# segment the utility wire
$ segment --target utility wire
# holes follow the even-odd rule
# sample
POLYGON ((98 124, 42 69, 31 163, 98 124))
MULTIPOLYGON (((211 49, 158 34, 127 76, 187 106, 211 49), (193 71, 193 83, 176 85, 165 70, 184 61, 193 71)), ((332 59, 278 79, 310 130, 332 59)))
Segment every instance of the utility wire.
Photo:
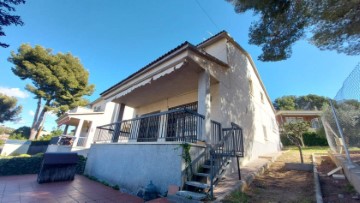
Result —
POLYGON ((220 30, 218 26, 217 25, 206 11, 201 5, 198 1, 199 0, 195 0, 195 1, 204 13, 212 23, 218 30, 220 30))

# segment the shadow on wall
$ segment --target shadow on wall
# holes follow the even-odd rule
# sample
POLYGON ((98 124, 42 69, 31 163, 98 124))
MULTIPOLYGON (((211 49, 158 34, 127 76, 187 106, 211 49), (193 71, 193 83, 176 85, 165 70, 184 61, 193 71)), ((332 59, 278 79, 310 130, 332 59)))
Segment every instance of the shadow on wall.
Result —
MULTIPOLYGON (((280 150, 280 140, 274 137, 270 137, 272 141, 268 142, 264 140, 264 143, 260 142, 255 139, 257 134, 258 137, 263 136, 263 125, 269 126, 266 124, 271 122, 271 120, 267 121, 265 119, 271 119, 266 111, 269 106, 260 107, 255 103, 257 98, 256 96, 258 90, 255 89, 250 91, 249 79, 251 79, 257 83, 257 78, 255 79, 251 78, 254 73, 252 73, 252 68, 245 55, 230 43, 228 45, 228 62, 231 68, 227 72, 227 78, 229 78, 227 84, 222 84, 221 97, 221 110, 223 113, 223 122, 229 124, 233 122, 239 125, 243 129, 244 143, 244 158, 240 159, 242 165, 251 160, 258 158, 259 155, 274 152, 280 150), (251 91, 254 96, 253 97, 250 93, 251 91)), ((237 169, 236 160, 234 157, 231 167, 231 171, 233 172, 237 169)), ((273 136, 275 135, 271 132, 268 132, 268 136, 273 136)))
POLYGON ((4 156, 12 156, 21 154, 25 154, 34 155, 40 153, 45 153, 47 150, 49 142, 47 141, 39 141, 19 140, 12 140, 8 139, 4 145, 2 150, 1 151, 1 155, 4 156))
POLYGON ((25 154, 27 153, 31 143, 31 141, 25 140, 12 140, 8 139, 4 145, 2 150, 1 153, 2 156, 12 156, 21 154, 25 154))
MULTIPOLYGON (((239 54, 234 47, 230 46, 228 50, 229 55, 229 63, 231 68, 228 72, 227 78, 230 78, 228 85, 229 86, 223 85, 221 100, 221 110, 224 116, 223 121, 229 125, 232 121, 237 124, 241 127, 243 131, 244 143, 244 158, 240 159, 242 165, 253 158, 252 153, 253 149, 253 145, 255 133, 255 111, 249 94, 249 90, 247 74, 247 67, 246 58, 243 54, 239 59, 239 54), (230 60, 231 59, 238 59, 236 60, 230 60)), ((229 172, 233 172, 237 171, 236 159, 234 158, 231 165, 229 172)))

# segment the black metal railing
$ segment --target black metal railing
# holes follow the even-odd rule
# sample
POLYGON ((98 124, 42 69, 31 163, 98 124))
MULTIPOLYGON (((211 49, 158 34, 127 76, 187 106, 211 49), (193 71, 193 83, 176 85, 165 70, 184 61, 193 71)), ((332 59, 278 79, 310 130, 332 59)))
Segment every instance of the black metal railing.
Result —
POLYGON ((226 128, 222 129, 222 137, 221 141, 216 144, 215 146, 211 146, 209 151, 210 155, 210 194, 213 198, 213 193, 214 181, 217 176, 223 171, 226 164, 228 164, 228 160, 232 157, 236 157, 237 159, 238 171, 239 179, 241 179, 239 161, 239 157, 244 157, 243 135, 241 127, 234 123, 231 123, 231 128, 226 128))
MULTIPOLYGON (((208 161, 210 162, 210 188, 209 192, 211 197, 213 197, 213 189, 219 178, 225 171, 225 167, 228 163, 230 158, 235 157, 237 158, 237 163, 238 167, 239 177, 240 179, 239 157, 244 157, 243 135, 241 127, 234 123, 231 123, 231 127, 222 129, 221 124, 215 121, 211 121, 211 143, 215 144, 207 144, 203 152, 199 156, 194 159, 190 165, 191 169, 187 168, 184 170, 197 171, 204 163, 209 164, 208 161)), ((188 174, 191 176, 186 179, 191 179, 192 174, 188 174)))
POLYGON ((210 137, 211 135, 210 142, 211 140, 210 144, 214 144, 213 145, 218 143, 222 140, 222 136, 223 134, 221 133, 222 129, 221 123, 211 120, 211 132, 210 137))
POLYGON ((94 142, 110 142, 114 143, 119 142, 135 141, 140 142, 155 142, 161 139, 168 141, 177 141, 194 143, 198 141, 203 132, 204 116, 188 109, 175 109, 169 111, 147 115, 132 119, 97 127, 94 139, 94 142))

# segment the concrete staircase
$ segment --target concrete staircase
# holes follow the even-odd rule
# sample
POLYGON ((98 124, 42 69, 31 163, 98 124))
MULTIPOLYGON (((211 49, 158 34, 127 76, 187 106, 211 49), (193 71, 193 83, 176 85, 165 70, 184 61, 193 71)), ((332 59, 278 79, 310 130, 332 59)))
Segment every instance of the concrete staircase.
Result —
POLYGON ((239 157, 243 157, 244 153, 243 136, 241 127, 234 123, 231 123, 231 128, 222 128, 220 123, 220 130, 213 134, 213 135, 217 136, 210 140, 213 140, 217 142, 207 146, 204 153, 198 157, 192 164, 194 166, 190 166, 191 172, 191 181, 186 181, 184 185, 184 190, 177 192, 176 196, 194 200, 201 200, 206 199, 210 200, 214 198, 213 191, 216 184, 221 180, 229 166, 231 157, 236 157, 237 159, 238 170, 240 175, 239 157), (197 170, 196 173, 192 171, 197 170))
MULTIPOLYGON (((189 199, 194 200, 203 200, 210 197, 209 195, 211 188, 211 169, 210 160, 206 160, 204 164, 202 165, 201 166, 199 170, 192 175, 191 181, 186 181, 185 184, 185 190, 177 191, 176 195, 189 199)), ((216 172, 213 178, 213 188, 217 184, 220 179, 224 176, 227 168, 228 168, 231 161, 227 156, 226 159, 225 164, 224 166, 220 168, 220 170, 216 172)), ((225 157, 220 157, 217 159, 222 159, 225 157)), ((216 160, 214 161, 218 161, 220 160, 216 160)))

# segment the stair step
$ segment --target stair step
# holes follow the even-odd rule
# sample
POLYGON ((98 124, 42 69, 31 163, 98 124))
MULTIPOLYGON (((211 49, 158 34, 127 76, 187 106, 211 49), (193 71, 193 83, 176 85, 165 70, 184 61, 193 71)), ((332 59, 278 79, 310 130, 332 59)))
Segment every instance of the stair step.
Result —
POLYGON ((176 195, 184 197, 188 199, 197 200, 202 200, 206 198, 207 196, 207 195, 203 193, 199 193, 188 191, 182 190, 184 191, 178 191, 176 194, 176 195))
POLYGON ((212 167, 209 165, 205 165, 205 164, 201 166, 204 168, 210 169, 212 167))
MULTIPOLYGON (((202 168, 210 169, 212 167, 209 165, 206 164, 202 165, 202 168)), ((222 166, 222 169, 226 169, 230 162, 229 161, 226 165, 222 166)))
POLYGON ((206 177, 210 177, 210 174, 206 173, 194 173, 194 175, 199 176, 206 177))
POLYGON ((207 189, 210 188, 210 185, 203 183, 195 181, 188 181, 187 180, 186 185, 188 185, 199 188, 203 189, 207 189))

